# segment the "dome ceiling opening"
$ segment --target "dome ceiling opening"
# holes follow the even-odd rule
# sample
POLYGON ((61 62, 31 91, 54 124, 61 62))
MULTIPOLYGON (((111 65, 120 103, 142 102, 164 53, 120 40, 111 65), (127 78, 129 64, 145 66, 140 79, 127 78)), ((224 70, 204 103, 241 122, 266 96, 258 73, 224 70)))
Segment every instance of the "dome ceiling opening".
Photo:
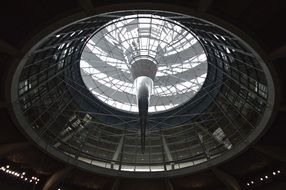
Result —
POLYGON ((138 112, 134 79, 130 70, 135 60, 142 59, 148 59, 155 63, 157 67, 157 71, 154 79, 154 87, 151 94, 149 107, 148 111, 152 113, 171 109, 184 103, 192 98, 201 88, 205 80, 207 72, 207 65, 206 56, 202 47, 199 42, 190 31, 177 22, 169 20, 160 16, 144 14, 136 14, 123 17, 111 21, 93 36, 87 43, 82 55, 80 64, 82 77, 87 88, 98 98, 110 106, 126 111, 134 112, 138 112))
POLYGON ((130 10, 100 14, 74 22, 48 35, 33 46, 21 61, 14 75, 11 92, 14 112, 20 127, 27 135, 45 151, 61 160, 86 170, 109 175, 128 177, 156 177, 180 175, 197 171, 220 163, 234 156, 246 148, 263 133, 272 114, 274 102, 274 87, 272 77, 267 65, 254 48, 236 35, 213 23, 191 16, 176 13, 150 10, 140 11, 130 10))

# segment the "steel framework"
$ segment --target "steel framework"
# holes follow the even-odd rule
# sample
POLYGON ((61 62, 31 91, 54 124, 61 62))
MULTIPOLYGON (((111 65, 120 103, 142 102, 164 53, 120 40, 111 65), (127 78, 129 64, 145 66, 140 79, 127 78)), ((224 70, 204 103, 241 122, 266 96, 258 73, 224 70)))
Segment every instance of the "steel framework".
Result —
POLYGON ((155 11, 124 11, 120 12, 102 14, 76 22, 48 36, 35 46, 22 60, 21 71, 19 75, 15 74, 14 80, 18 87, 14 94, 13 108, 24 131, 37 143, 43 148, 56 157, 83 168, 112 175, 126 175, 126 172, 146 174, 171 175, 178 171, 198 166, 208 167, 212 163, 218 163, 237 153, 250 144, 256 138, 266 125, 271 113, 274 102, 273 97, 273 82, 267 66, 258 54, 247 44, 238 37, 212 23, 193 17, 174 13, 155 11), (207 74, 205 80, 200 89, 193 97, 180 106, 161 112, 155 113, 149 116, 149 126, 146 130, 146 145, 144 155, 140 150, 140 130, 137 114, 115 109, 101 101, 87 88, 81 74, 80 63, 84 50, 90 39, 108 23, 116 19, 135 14, 147 14, 156 15, 177 22, 192 33, 201 45, 207 59, 207 74))

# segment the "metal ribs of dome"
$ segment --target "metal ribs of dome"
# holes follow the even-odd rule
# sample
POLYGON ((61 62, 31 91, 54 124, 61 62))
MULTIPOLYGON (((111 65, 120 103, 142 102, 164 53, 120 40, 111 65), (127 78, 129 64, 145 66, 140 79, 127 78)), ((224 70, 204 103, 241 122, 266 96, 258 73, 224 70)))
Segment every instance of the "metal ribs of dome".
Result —
POLYGON ((13 82, 17 88, 12 89, 14 112, 23 130, 46 151, 60 159, 88 170, 113 175, 118 175, 134 177, 149 177, 189 173, 219 163, 241 151, 261 133, 269 120, 274 102, 274 94, 273 83, 269 70, 264 62, 256 52, 238 37, 213 24, 194 17, 172 13, 156 11, 137 11, 141 14, 154 14, 175 20, 191 30, 198 38, 207 56, 208 68, 208 74, 203 86, 196 96, 182 106, 164 113, 150 115, 149 127, 146 131, 146 140, 145 155, 140 152, 140 130, 136 115, 113 109, 95 98, 86 87, 81 77, 79 64, 83 50, 87 42, 100 27, 112 20, 127 15, 134 14, 134 10, 97 15, 74 23, 48 36, 32 48, 22 60, 14 77, 13 82))

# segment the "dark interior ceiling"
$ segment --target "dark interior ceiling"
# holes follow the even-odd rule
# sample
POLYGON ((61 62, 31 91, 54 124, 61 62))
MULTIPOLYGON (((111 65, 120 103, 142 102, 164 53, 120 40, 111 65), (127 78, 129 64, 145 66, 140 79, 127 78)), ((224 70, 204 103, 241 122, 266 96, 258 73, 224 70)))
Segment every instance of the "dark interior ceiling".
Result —
MULTIPOLYGON (((167 179, 146 180, 112 178, 82 171, 77 169, 67 170, 69 167, 43 153, 30 143, 15 126, 9 114, 10 109, 9 100, 9 82, 14 64, 23 52, 23 48, 26 42, 49 24, 73 14, 79 13, 89 15, 96 14, 96 8, 107 5, 111 7, 119 1, 77 0, 35 0, 19 1, 12 0, 3 2, 0 8, 0 21, 1 25, 0 36, 0 119, 0 154, 1 158, 0 163, 5 164, 9 163, 15 167, 27 170, 42 179, 35 189, 41 189, 50 178, 61 171, 68 171, 57 184, 65 189, 173 189, 235 189, 236 183, 243 189, 285 189, 285 169, 286 155, 285 144, 286 131, 285 124, 286 104, 284 83, 286 67, 283 62, 286 61, 286 14, 286 2, 282 0, 270 1, 248 0, 195 0, 185 1, 181 0, 173 1, 120 1, 122 3, 127 3, 126 7, 130 6, 136 8, 150 7, 154 2, 158 8, 158 3, 180 6, 190 8, 195 15, 212 15, 229 22, 242 30, 254 39, 264 50, 271 66, 276 70, 278 81, 277 85, 281 99, 277 107, 277 114, 270 128, 258 142, 237 157, 209 170, 190 175, 167 179), (247 182, 253 180, 259 181, 259 177, 267 174, 278 168, 282 170, 281 175, 270 180, 248 187, 247 182), (140 2, 140 6, 134 2, 140 2)), ((0 187, 8 184, 9 189, 32 189, 29 185, 16 185, 16 180, 0 174, 0 187)), ((124 4, 120 6, 124 8, 124 4)))

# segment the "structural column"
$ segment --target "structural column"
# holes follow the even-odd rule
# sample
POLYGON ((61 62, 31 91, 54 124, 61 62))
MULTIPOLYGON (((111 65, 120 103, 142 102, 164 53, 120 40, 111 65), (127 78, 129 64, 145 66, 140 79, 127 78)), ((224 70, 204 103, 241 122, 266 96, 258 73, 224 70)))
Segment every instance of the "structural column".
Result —
POLYGON ((68 167, 58 171, 51 176, 46 182, 43 188, 43 190, 55 190, 55 189, 59 184, 70 172, 73 168, 72 167, 68 167))
POLYGON ((222 183, 225 184, 226 187, 230 190, 241 190, 241 188, 238 182, 234 177, 227 173, 221 170, 217 169, 212 169, 213 172, 222 183))

